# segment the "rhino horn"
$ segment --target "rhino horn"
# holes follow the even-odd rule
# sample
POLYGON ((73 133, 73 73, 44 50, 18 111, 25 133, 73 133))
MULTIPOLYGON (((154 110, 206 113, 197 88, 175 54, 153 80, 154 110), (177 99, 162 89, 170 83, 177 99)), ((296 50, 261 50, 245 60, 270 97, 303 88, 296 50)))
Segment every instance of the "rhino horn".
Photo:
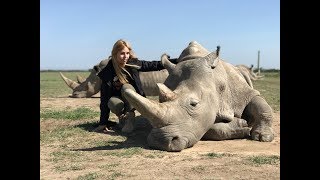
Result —
POLYGON ((148 99, 140 95, 133 90, 128 88, 123 91, 124 96, 129 103, 140 113, 144 117, 148 119, 153 127, 158 128, 165 126, 167 124, 163 119, 168 109, 169 108, 165 105, 148 99))
POLYGON ((66 78, 60 71, 60 75, 64 81, 71 89, 75 89, 78 85, 79 87, 79 83, 76 82, 68 78, 66 78))
POLYGON ((177 96, 174 92, 165 85, 162 83, 157 83, 157 84, 159 91, 159 101, 160 103, 163 102, 174 100, 177 96))
POLYGON ((168 70, 169 74, 171 74, 173 70, 176 66, 175 64, 169 61, 168 56, 167 54, 163 54, 161 57, 161 61, 164 67, 168 70))
POLYGON ((83 83, 85 80, 85 78, 84 78, 79 75, 77 75, 77 80, 79 84, 83 83))

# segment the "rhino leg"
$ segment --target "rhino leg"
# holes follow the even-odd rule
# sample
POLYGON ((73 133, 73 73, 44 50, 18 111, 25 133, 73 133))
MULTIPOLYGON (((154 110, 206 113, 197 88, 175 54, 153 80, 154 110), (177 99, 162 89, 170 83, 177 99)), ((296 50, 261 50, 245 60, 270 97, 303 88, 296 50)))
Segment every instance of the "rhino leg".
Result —
POLYGON ((202 138, 204 140, 219 140, 236 139, 240 139, 250 137, 250 129, 252 129, 248 127, 246 120, 238 118, 235 117, 232 121, 227 123, 221 122, 213 124, 212 126, 205 134, 202 138))
POLYGON ((272 108, 269 106, 265 99, 264 99, 260 96, 255 96, 249 103, 245 109, 243 114, 245 114, 243 118, 248 120, 248 126, 252 126, 251 133, 251 138, 254 140, 258 141, 269 142, 273 140, 274 138, 274 133, 272 128, 273 116, 272 108))

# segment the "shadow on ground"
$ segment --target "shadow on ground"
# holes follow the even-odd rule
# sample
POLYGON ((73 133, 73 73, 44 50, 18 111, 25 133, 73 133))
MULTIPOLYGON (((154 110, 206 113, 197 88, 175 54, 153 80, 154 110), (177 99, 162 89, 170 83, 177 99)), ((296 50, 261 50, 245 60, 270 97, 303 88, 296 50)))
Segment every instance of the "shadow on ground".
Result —
MULTIPOLYGON (((150 149, 148 146, 147 141, 147 137, 150 132, 152 128, 152 127, 148 120, 145 118, 141 116, 137 116, 134 120, 134 128, 133 132, 129 133, 123 133, 120 128, 116 128, 114 129, 110 132, 107 133, 99 132, 105 134, 112 136, 123 136, 127 137, 125 141, 121 142, 117 141, 108 141, 111 145, 88 148, 74 149, 72 150, 75 151, 91 151, 106 150, 127 149, 125 148, 140 147, 146 149, 150 149)), ((91 122, 90 123, 86 123, 77 125, 76 127, 92 132, 93 130, 97 125, 97 123, 91 122)))

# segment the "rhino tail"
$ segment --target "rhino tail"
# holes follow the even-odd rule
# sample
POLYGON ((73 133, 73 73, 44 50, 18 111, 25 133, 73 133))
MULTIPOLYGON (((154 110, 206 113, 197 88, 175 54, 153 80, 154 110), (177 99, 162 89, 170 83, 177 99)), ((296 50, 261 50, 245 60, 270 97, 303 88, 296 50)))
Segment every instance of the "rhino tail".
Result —
POLYGON ((72 89, 75 89, 78 85, 79 87, 79 83, 76 82, 66 77, 60 72, 60 75, 66 84, 72 89))

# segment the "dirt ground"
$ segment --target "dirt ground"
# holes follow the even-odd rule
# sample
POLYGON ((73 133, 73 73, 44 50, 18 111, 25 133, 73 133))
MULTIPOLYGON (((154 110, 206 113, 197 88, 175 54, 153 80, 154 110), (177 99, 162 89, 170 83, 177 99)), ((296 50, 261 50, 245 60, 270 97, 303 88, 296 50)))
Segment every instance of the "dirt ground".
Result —
MULTIPOLYGON (((75 161, 54 161, 50 160, 50 154, 58 149, 59 145, 50 144, 40 146, 40 175, 41 179, 280 179, 280 160, 272 164, 268 163, 262 164, 255 163, 251 161, 252 157, 271 157, 275 156, 280 157, 280 111, 274 113, 274 118, 273 127, 275 134, 275 139, 271 142, 259 142, 246 139, 242 139, 219 141, 200 141, 192 147, 179 152, 163 152, 145 148, 146 136, 138 132, 132 135, 132 138, 127 139, 127 146, 139 146, 142 144, 143 149, 140 154, 129 157, 124 157, 112 156, 107 152, 112 151, 120 151, 123 146, 116 148, 84 148, 81 155, 88 158, 79 162, 75 161), (78 168, 57 171, 58 166, 62 167, 68 163, 78 164, 78 168), (211 155, 218 155, 216 158, 211 155)), ((67 98, 40 98, 40 109, 60 109, 86 107, 99 111, 99 98, 85 98, 81 99, 67 98)), ((44 121, 40 121, 40 131, 49 131, 53 128, 54 120, 48 120, 44 121)), ((92 132, 92 138, 105 139, 112 138, 113 134, 104 134, 92 132)), ((81 147, 80 143, 77 147, 81 147)))

